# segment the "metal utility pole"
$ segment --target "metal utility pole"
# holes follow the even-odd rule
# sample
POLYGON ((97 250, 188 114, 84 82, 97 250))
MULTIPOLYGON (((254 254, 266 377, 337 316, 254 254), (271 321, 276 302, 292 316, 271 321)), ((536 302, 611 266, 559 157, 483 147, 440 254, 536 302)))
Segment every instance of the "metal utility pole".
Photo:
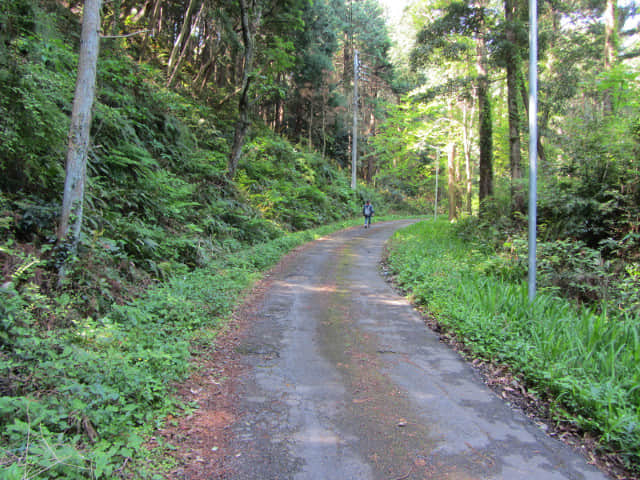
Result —
POLYGON ((358 103, 358 72, 359 66, 358 55, 358 51, 354 49, 354 81, 353 104, 353 121, 352 144, 352 174, 351 187, 354 191, 356 188, 357 156, 357 148, 358 144, 357 133, 358 103))
POLYGON ((438 194, 438 177, 440 158, 440 151, 438 148, 436 151, 436 163, 435 167, 436 171, 435 194, 434 209, 434 222, 437 218, 437 214, 438 194))
POLYGON ((536 270, 537 266, 536 251, 537 213, 537 141, 538 137, 537 118, 537 96, 538 92, 537 77, 538 37, 537 12, 537 0, 529 0, 530 43, 529 86, 530 90, 529 99, 529 160, 530 164, 529 175, 529 252, 528 292, 529 300, 533 302, 536 295, 536 270))

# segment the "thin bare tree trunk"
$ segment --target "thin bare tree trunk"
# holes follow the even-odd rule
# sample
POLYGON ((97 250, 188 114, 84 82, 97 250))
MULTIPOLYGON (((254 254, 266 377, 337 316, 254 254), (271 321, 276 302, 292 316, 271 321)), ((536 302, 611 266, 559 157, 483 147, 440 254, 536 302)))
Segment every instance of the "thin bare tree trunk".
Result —
MULTIPOLYGON (((249 115, 250 104, 249 103, 249 91, 253 66, 254 49, 253 36, 250 25, 249 12, 246 0, 238 0, 240 5, 243 41, 244 45, 244 64, 242 82, 242 89, 239 101, 239 119, 236 125, 234 140, 231 151, 228 164, 228 175, 231 179, 235 176, 246 134, 250 126, 249 115)), ((258 13, 256 24, 260 21, 260 12, 258 13)))
POLYGON ((511 212, 524 212, 525 202, 521 153, 521 144, 519 124, 518 93, 517 83, 518 75, 517 57, 514 52, 516 47, 516 36, 513 24, 515 20, 516 0, 504 0, 506 31, 506 38, 508 43, 507 62, 506 68, 507 72, 507 95, 509 138, 509 151, 511 182, 511 212))
POLYGON ((194 79, 193 83, 199 91, 202 91, 206 85, 211 74, 214 69, 213 66, 216 58, 212 55, 201 67, 198 73, 194 79))
POLYGON ((279 129, 281 130, 284 128, 285 124, 285 110, 286 106, 285 102, 281 100, 280 102, 279 109, 279 115, 278 119, 279 129))
POLYGON ((480 213, 481 215, 483 210, 482 205, 485 200, 493 195, 493 154, 491 105, 489 95, 489 86, 487 70, 487 58, 485 41, 482 32, 477 39, 477 50, 478 54, 477 63, 478 76, 477 83, 477 91, 479 122, 479 171, 480 175, 479 186, 480 213))
POLYGON ((80 235, 83 217, 83 211, 84 193, 86 181, 86 170, 92 115, 92 109, 95 93, 97 62, 99 51, 99 36, 101 0, 86 0, 84 8, 77 81, 73 105, 66 163, 66 174, 61 216, 57 235, 58 243, 70 243, 72 250, 76 250, 80 235))
POLYGON ((450 143, 448 147, 448 160, 447 164, 448 182, 448 206, 449 220, 452 221, 457 219, 457 205, 456 194, 455 169, 456 143, 450 143))
POLYGON ((172 87, 177 79, 177 75, 189 51, 192 41, 191 32, 195 30, 200 22, 201 16, 205 6, 203 2, 189 30, 189 36, 186 40, 178 58, 170 74, 167 84, 168 87, 172 87))
POLYGON ((463 207, 463 199, 461 193, 461 181, 460 162, 457 158, 457 154, 454 158, 455 183, 455 191, 456 199, 455 197, 456 207, 456 218, 458 218, 460 213, 463 207))
MULTIPOLYGON (((149 28, 150 26, 152 32, 156 32, 156 24, 161 16, 160 16, 162 0, 156 0, 153 9, 151 19, 149 23, 149 28)), ((141 61, 146 50, 150 34, 147 32, 144 37, 141 48, 140 52, 139 61, 141 61)), ((159 27, 157 31, 161 30, 159 27)))
POLYGON ((308 148, 311 149, 312 147, 312 131, 313 123, 314 111, 313 92, 311 93, 310 104, 310 109, 308 127, 308 148))
MULTIPOLYGON (((274 118, 273 122, 274 126, 274 131, 280 132, 282 128, 282 125, 280 113, 282 102, 281 96, 277 95, 274 102, 274 118)), ((277 84, 283 84, 283 75, 280 71, 277 76, 277 84)))
MULTIPOLYGON (((615 60, 616 50, 616 35, 617 31, 616 24, 616 0, 606 0, 606 6, 604 14, 605 30, 604 63, 605 70, 608 71, 613 67, 615 60)), ((603 105, 604 113, 610 116, 613 112, 613 102, 610 88, 604 91, 603 105)))
POLYGON ((344 91, 346 96, 348 89, 351 84, 351 77, 352 73, 351 67, 352 63, 351 56, 351 48, 352 44, 350 34, 346 31, 344 35, 343 60, 343 68, 342 77, 344 91))
POLYGON ((196 4, 197 0, 190 0, 187 10, 185 14, 180 32, 175 42, 171 52, 167 67, 169 80, 173 76, 172 74, 175 70, 174 66, 182 49, 187 33, 191 31, 191 20, 196 4))
POLYGON ((113 17, 111 27, 111 36, 116 36, 120 33, 120 29, 121 25, 120 22, 120 13, 122 6, 122 0, 113 0, 112 4, 113 6, 113 17))
POLYGON ((215 24, 211 21, 212 25, 208 25, 208 31, 205 40, 206 48, 204 48, 200 57, 200 67, 198 73, 192 83, 198 87, 196 87, 198 91, 202 91, 215 68, 214 64, 216 60, 218 47, 220 40, 220 35, 215 24), (206 60, 204 59, 206 54, 206 60))
MULTIPOLYGON (((376 158, 370 154, 367 159, 367 168, 366 181, 370 186, 373 182, 373 178, 376 172, 375 173, 376 158)), ((368 134, 369 138, 373 138, 376 133, 376 124, 375 107, 375 103, 370 110, 369 123, 368 134)), ((380 94, 379 93, 380 89, 376 89, 376 102, 380 94)))
POLYGON ((472 213, 472 184, 471 161, 471 144, 469 130, 470 132, 469 122, 469 118, 467 110, 469 102, 465 101, 463 107, 463 145, 465 162, 466 190, 466 211, 470 216, 472 213))
POLYGON ((325 106, 323 103, 322 112, 322 159, 324 160, 326 157, 326 148, 327 144, 326 135, 326 111, 325 106))

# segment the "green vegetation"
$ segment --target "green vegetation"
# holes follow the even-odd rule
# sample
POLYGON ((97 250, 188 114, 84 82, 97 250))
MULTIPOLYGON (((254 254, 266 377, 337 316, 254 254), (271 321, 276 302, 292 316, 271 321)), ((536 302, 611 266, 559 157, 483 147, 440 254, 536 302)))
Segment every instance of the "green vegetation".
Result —
MULTIPOLYGON (((244 289, 285 251, 316 234, 306 231, 358 216, 363 199, 372 199, 378 214, 430 212, 436 198, 446 200, 450 221, 467 216, 456 230, 466 244, 437 222, 440 241, 419 248, 441 249, 436 257, 408 253, 394 261, 418 297, 486 357, 510 363, 555 403, 557 412, 603 435, 603 441, 633 462, 638 460, 638 325, 640 281, 640 119, 637 15, 632 5, 618 6, 613 2, 564 2, 541 6, 539 223, 541 296, 533 310, 528 308, 520 286, 526 272, 526 181, 526 4, 516 1, 437 2, 413 0, 395 30, 395 47, 376 0, 217 0, 104 2, 101 11, 101 39, 82 217, 80 238, 69 238, 59 232, 70 124, 77 72, 82 3, 47 0, 4 0, 0 5, 0 461, 7 478, 104 478, 161 475, 143 453, 144 438, 168 412, 189 410, 171 398, 172 384, 185 376, 200 341, 213 339, 244 289), (357 191, 350 186, 354 51, 360 58, 357 191)), ((418 227, 404 234, 419 244, 436 234, 418 227)))
MULTIPOLYGON (((77 251, 56 239, 65 173, 64 162, 78 56, 79 18, 75 9, 56 2, 12 0, 0 6, 0 381, 0 477, 4 480, 32 478, 162 478, 163 460, 144 450, 147 437, 171 414, 183 413, 196 406, 180 404, 173 395, 177 383, 189 373, 201 344, 213 342, 246 288, 288 250, 321 234, 347 225, 346 220, 359 213, 364 196, 392 209, 405 207, 401 198, 393 204, 364 183, 354 192, 342 157, 320 153, 307 139, 301 122, 289 136, 277 135, 266 120, 256 113, 234 178, 229 177, 228 162, 237 114, 234 105, 236 65, 241 55, 233 24, 237 12, 227 3, 205 14, 219 16, 213 24, 229 50, 205 51, 222 64, 207 89, 198 92, 184 85, 194 65, 183 59, 185 69, 172 72, 174 88, 168 87, 163 60, 175 39, 162 28, 154 38, 103 39, 99 61, 81 236, 77 251), (65 276, 57 275, 64 264, 65 276)), ((305 42, 309 50, 298 59, 301 71, 309 66, 303 59, 311 57, 329 67, 336 41, 316 52, 313 39, 300 35, 299 28, 284 32, 282 24, 267 16, 259 36, 277 32, 281 38, 258 56, 266 97, 281 103, 286 91, 277 84, 279 62, 293 69, 292 41, 305 42)), ((103 10, 103 30, 117 34, 141 27, 119 17, 125 10, 133 16, 134 5, 106 6, 103 10)), ((181 5, 173 4, 157 22, 182 24, 181 5)), ((325 125, 329 136, 342 120, 334 115, 325 125)), ((341 100, 335 92, 328 94, 338 110, 341 100)), ((319 21, 335 14, 327 5, 319 21)), ((311 100, 292 96, 288 105, 311 100)), ((310 16, 311 3, 298 2, 310 16)))
MULTIPOLYGON (((41 478, 112 478, 120 473, 129 460, 135 460, 126 470, 138 478, 151 478, 154 469, 140 461, 144 439, 161 425, 167 414, 188 411, 191 406, 179 404, 173 396, 174 383, 184 378, 200 345, 214 340, 243 291, 265 270, 277 262, 282 255, 294 247, 349 224, 343 223, 280 237, 210 262, 205 267, 171 277, 161 284, 150 287, 138 298, 123 305, 116 305, 105 316, 77 318, 66 327, 47 332, 37 327, 42 318, 54 319, 64 314, 74 301, 66 293, 49 302, 32 283, 28 288, 3 288, 0 309, 2 317, 2 369, 10 374, 3 378, 0 406, 4 446, 0 458, 4 468, 3 479, 41 478)), ((28 268, 36 268, 38 261, 27 259, 17 268, 15 277, 29 278, 28 268)))
MULTIPOLYGON (((554 295, 554 290, 543 291, 532 305, 529 301, 526 283, 496 270, 496 254, 485 244, 473 239, 459 226, 453 226, 441 219, 436 222, 422 222, 395 235, 390 248, 390 262, 400 284, 408 290, 417 303, 424 305, 444 328, 454 333, 475 356, 494 362, 508 365, 520 376, 531 391, 550 401, 552 410, 559 420, 571 420, 584 429, 601 435, 602 448, 620 453, 629 466, 637 468, 640 460, 640 327, 634 317, 623 313, 582 308, 554 295)), ((553 252, 542 261, 553 261, 553 252)))
POLYGON ((528 8, 525 1, 444 1, 414 0, 403 18, 405 30, 398 38, 413 48, 395 51, 405 89, 401 103, 388 111, 372 144, 379 161, 378 184, 395 192, 404 192, 425 206, 432 205, 437 190, 440 213, 446 212, 454 227, 439 223, 412 228, 398 238, 392 258, 399 279, 442 325, 456 333, 477 356, 511 365, 534 391, 550 402, 555 414, 601 436, 603 449, 619 452, 637 476, 640 450, 638 424, 640 372, 638 350, 640 280, 638 262, 640 204, 638 120, 640 116, 637 11, 617 2, 539 4, 538 119, 538 300, 529 307, 525 287, 528 265, 527 219, 528 131, 528 8))

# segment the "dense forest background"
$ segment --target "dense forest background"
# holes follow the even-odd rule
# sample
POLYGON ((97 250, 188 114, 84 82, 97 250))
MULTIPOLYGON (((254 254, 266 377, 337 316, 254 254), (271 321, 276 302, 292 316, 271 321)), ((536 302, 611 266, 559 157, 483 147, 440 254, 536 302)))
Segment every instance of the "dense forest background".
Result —
MULTIPOLYGON (((111 478, 136 468, 136 475, 151 478, 155 469, 134 461, 154 418, 179 407, 167 397, 168 385, 182 376, 194 351, 190 338, 230 310, 235 295, 282 250, 305 238, 288 235, 358 215, 364 199, 372 199, 378 213, 430 214, 445 213, 458 224, 457 234, 496 254, 481 267, 484 273, 519 280, 526 278, 526 222, 528 119, 528 6, 520 1, 411 1, 400 15, 387 16, 375 0, 109 1, 100 7, 100 42, 81 231, 71 244, 58 233, 84 2, 5 0, 0 7, 0 257, 2 272, 0 316, 0 422, 3 427, 1 461, 10 478, 111 478), (357 189, 350 186, 354 106, 357 113, 357 189)), ((635 324, 640 310, 640 131, 638 13, 633 3, 566 1, 540 2, 539 183, 540 289, 635 324)))
MULTIPOLYGON (((638 148, 638 19, 635 3, 622 5, 612 2, 544 4, 539 5, 538 188, 538 250, 543 287, 589 304, 605 302, 610 310, 637 314, 638 302, 638 148)), ((405 74, 416 86, 384 123, 403 132, 403 142, 395 143, 397 137, 386 127, 374 141, 381 151, 394 152, 393 163, 402 166, 403 178, 430 180, 434 172, 429 160, 437 148, 446 159, 448 215, 451 221, 465 214, 479 214, 470 226, 483 228, 482 238, 502 253, 493 271, 513 278, 525 278, 527 251, 524 226, 527 212, 528 144, 528 9, 524 3, 506 1, 502 4, 447 2, 441 5, 416 2, 410 10, 414 20, 415 44, 401 64, 413 67, 405 74)))

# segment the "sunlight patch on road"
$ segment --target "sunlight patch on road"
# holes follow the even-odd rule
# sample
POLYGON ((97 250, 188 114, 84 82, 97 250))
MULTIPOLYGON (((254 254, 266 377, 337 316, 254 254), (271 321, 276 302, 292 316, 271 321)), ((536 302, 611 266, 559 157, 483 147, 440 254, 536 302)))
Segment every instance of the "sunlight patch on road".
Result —
POLYGON ((325 445, 338 445, 345 442, 337 436, 337 435, 330 431, 317 428, 311 428, 313 429, 308 429, 302 432, 298 432, 294 437, 297 441, 325 445))
POLYGON ((372 300, 378 303, 395 306, 403 306, 407 305, 407 301, 403 298, 399 297, 400 298, 386 298, 378 295, 376 296, 372 296, 372 300))
POLYGON ((320 293, 333 293, 337 291, 337 288, 335 284, 324 284, 312 286, 306 285, 302 285, 298 283, 286 282, 278 282, 278 285, 285 287, 292 290, 299 290, 307 292, 320 293))

